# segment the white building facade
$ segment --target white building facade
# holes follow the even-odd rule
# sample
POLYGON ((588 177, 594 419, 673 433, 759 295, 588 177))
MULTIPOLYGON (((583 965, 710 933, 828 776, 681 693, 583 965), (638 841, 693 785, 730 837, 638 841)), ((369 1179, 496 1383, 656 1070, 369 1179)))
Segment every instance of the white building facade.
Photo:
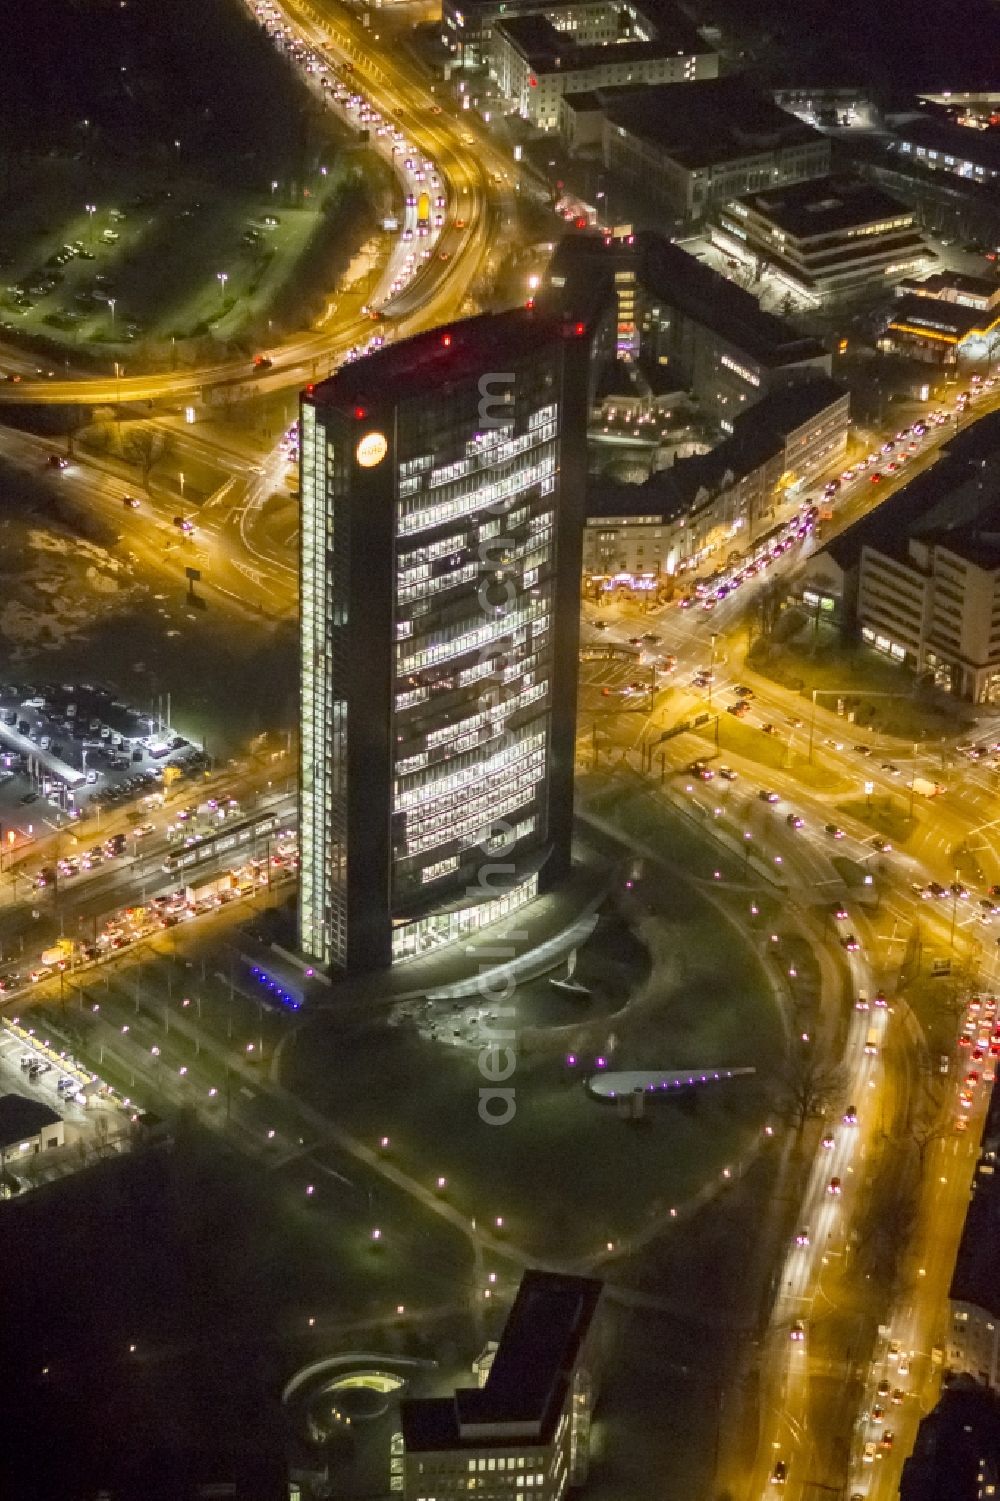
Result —
POLYGON ((863 641, 917 671, 930 673, 938 686, 974 703, 1000 703, 1000 556, 989 541, 978 543, 957 537, 950 542, 910 537, 905 555, 890 555, 869 545, 862 550, 858 598, 858 620, 863 641))

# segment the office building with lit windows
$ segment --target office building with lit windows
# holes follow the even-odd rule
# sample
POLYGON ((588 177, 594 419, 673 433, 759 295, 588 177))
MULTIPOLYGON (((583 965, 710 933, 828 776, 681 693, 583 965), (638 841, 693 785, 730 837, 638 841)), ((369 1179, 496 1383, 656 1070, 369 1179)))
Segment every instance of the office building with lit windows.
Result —
POLYGON ((658 10, 653 18, 634 6, 622 5, 622 30, 612 39, 589 40, 588 29, 567 24, 572 14, 536 11, 525 14, 506 15, 492 25, 489 49, 489 70, 506 102, 526 120, 542 130, 553 130, 559 125, 560 101, 567 94, 619 85, 640 84, 689 83, 718 76, 718 55, 680 12, 658 10))
POLYGON ((814 337, 802 334, 785 319, 762 310, 758 300, 683 248, 658 234, 645 232, 621 237, 575 232, 564 235, 551 258, 538 299, 562 317, 583 317, 595 331, 591 380, 592 392, 612 362, 633 366, 642 379, 662 389, 689 392, 724 436, 733 434, 736 417, 771 392, 832 373, 830 351, 814 337))
POLYGON ((315 963, 349 970, 381 967, 467 936, 518 909, 566 871, 570 861, 586 416, 587 339, 584 324, 565 324, 524 308, 457 323, 381 349, 305 392, 301 405, 301 629, 300 946, 315 963))
POLYGON ((934 257, 916 227, 914 211, 885 191, 861 180, 827 176, 740 197, 721 208, 711 237, 727 254, 767 272, 792 293, 815 305, 891 286, 897 281, 933 265, 934 257))
POLYGON ((896 127, 892 150, 902 158, 914 162, 927 171, 944 173, 981 186, 995 185, 1000 179, 1000 143, 996 130, 981 130, 960 125, 953 121, 927 114, 916 114, 896 127))
POLYGON ((678 223, 695 224, 720 205, 748 192, 830 174, 831 139, 773 103, 768 96, 752 88, 742 75, 731 74, 690 83, 643 84, 562 95, 559 128, 569 149, 598 152, 611 175, 641 188, 644 196, 663 206, 678 223))
POLYGON ((988 412, 948 442, 940 459, 828 542, 808 563, 805 583, 836 601, 844 632, 967 702, 995 705, 1000 703, 1000 478, 1000 412, 988 412))
POLYGON ((401 1405, 404 1457, 403 1501, 453 1501, 459 1492, 487 1501, 560 1501, 567 1489, 585 1482, 589 1466, 591 1417, 598 1393, 602 1347, 600 1314, 601 1282, 591 1279, 532 1271, 525 1274, 493 1358, 477 1364, 481 1385, 456 1390, 449 1397, 404 1400, 401 1405))
POLYGON ((648 32, 654 23, 635 0, 441 0, 442 44, 462 66, 476 68, 488 64, 493 27, 503 19, 522 15, 543 14, 560 30, 579 42, 605 45, 648 32))

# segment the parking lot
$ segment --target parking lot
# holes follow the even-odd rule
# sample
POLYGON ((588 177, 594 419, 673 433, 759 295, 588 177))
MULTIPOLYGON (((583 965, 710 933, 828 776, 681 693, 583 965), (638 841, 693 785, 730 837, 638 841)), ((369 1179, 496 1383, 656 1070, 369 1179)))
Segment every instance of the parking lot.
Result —
POLYGON ((199 772, 207 763, 202 753, 152 715, 139 712, 102 684, 65 683, 0 685, 0 820, 9 844, 19 831, 24 835, 40 821, 54 827, 85 814, 145 796, 161 787, 166 766, 175 766, 184 773, 199 772))
POLYGON ((315 206, 284 208, 275 214, 273 202, 252 195, 232 193, 201 200, 186 185, 148 191, 109 205, 103 190, 89 204, 67 203, 64 184, 45 174, 39 189, 52 227, 39 233, 35 215, 12 213, 0 241, 0 329, 43 335, 55 341, 125 347, 145 338, 194 337, 223 321, 227 335, 266 307, 322 222, 315 206))

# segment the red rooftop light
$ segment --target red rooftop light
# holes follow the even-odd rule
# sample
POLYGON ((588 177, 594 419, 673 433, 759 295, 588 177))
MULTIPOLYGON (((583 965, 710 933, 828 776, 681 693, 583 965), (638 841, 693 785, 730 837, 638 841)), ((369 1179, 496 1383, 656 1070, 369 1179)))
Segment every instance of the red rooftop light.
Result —
POLYGON ((582 322, 577 322, 575 326, 575 333, 578 337, 584 335, 585 331, 585 324, 582 322))
POLYGON ((313 394, 315 388, 313 383, 309 383, 306 388, 306 393, 309 395, 313 394))
POLYGON ((445 333, 442 337, 441 342, 444 347, 450 347, 452 342, 452 337, 449 333, 445 333))
POLYGON ((535 298, 529 298, 525 304, 526 309, 530 310, 534 309, 535 303, 535 298))
POLYGON ((358 404, 354 409, 354 417, 358 420, 364 419, 367 414, 365 408, 358 404))
POLYGON ((538 82, 537 78, 532 74, 529 78, 529 85, 534 88, 538 86, 538 82))

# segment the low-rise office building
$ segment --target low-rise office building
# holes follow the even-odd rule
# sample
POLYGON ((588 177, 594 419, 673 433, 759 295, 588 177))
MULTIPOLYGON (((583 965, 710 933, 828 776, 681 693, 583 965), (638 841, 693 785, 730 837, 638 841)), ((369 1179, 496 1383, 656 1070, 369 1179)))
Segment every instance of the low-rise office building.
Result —
POLYGON ((584 578, 590 582, 613 580, 633 587, 650 588, 718 551, 724 559, 733 551, 746 552, 761 534, 803 502, 809 481, 842 459, 849 429, 849 393, 831 380, 822 377, 773 393, 737 417, 733 434, 708 453, 678 460, 639 486, 593 481, 589 484, 584 539, 584 578))
POLYGON ((811 560, 804 584, 829 596, 838 607, 844 630, 902 664, 933 678, 938 687, 976 703, 1000 703, 1000 500, 1000 413, 990 413, 951 440, 944 457, 834 539, 811 560))
POLYGON ((947 1362, 949 1370, 970 1376, 979 1384, 1000 1392, 1000 1092, 994 1090, 988 1111, 970 1201, 949 1294, 950 1310, 947 1362))
POLYGON ((899 1501, 988 1501, 1000 1492, 1000 1399, 965 1378, 956 1378, 946 1387, 933 1411, 921 1419, 912 1453, 904 1462, 900 1478, 899 1501))
POLYGON ((835 177, 827 177, 737 198, 721 209, 711 237, 726 252, 766 270, 796 294, 816 304, 875 291, 930 266, 933 258, 917 230, 913 211, 891 195, 865 182, 835 177))
POLYGON ((905 279, 896 290, 898 295, 879 340, 879 346, 884 352, 905 354, 930 363, 950 365, 965 357, 970 364, 992 360, 1000 349, 1000 285, 982 278, 951 272, 940 272, 923 280, 905 279))
POLYGON ((633 37, 652 34, 654 24, 639 5, 629 0, 442 0, 442 43, 460 66, 478 67, 487 65, 493 27, 498 21, 522 15, 541 14, 548 18, 558 30, 580 43, 605 45, 633 37))
POLYGON ((606 167, 617 176, 643 187, 644 193, 664 206, 679 220, 694 223, 719 206, 742 194, 825 175, 830 171, 831 140, 774 104, 770 98, 754 90, 741 75, 731 75, 686 85, 670 84, 596 90, 562 97, 559 125, 569 149, 599 148, 606 167))
POLYGON ((961 528, 928 529, 890 549, 864 547, 859 584, 858 614, 863 641, 918 671, 930 674, 938 686, 974 703, 1000 703, 1000 511, 961 528))
POLYGON ((946 119, 920 115, 897 125, 893 150, 898 155, 909 159, 930 171, 947 173, 967 181, 987 185, 1000 179, 1000 131, 967 128, 946 119))
POLYGON ((482 1385, 458 1389, 449 1397, 404 1400, 400 1406, 404 1451, 403 1501, 449 1501, 462 1491, 490 1501, 560 1501, 568 1488, 585 1482, 589 1463, 591 1418, 599 1387, 601 1345, 599 1315, 600 1281, 529 1270, 525 1275, 482 1385))
POLYGON ((964 358, 969 365, 988 364, 1000 353, 1000 308, 986 318, 969 307, 953 302, 935 301, 910 295, 895 305, 878 340, 878 346, 883 352, 900 354, 929 363, 943 366, 956 365, 964 358))
POLYGON ((773 391, 831 373, 831 355, 818 340, 801 334, 785 320, 761 310, 757 299, 672 242, 657 234, 639 234, 623 239, 584 233, 567 235, 555 249, 540 297, 562 316, 586 318, 588 328, 596 329, 591 384, 599 381, 601 358, 640 363, 676 391, 684 390, 697 398, 705 417, 717 423, 723 435, 730 435, 738 414, 773 391))
POLYGON ((718 56, 688 21, 678 14, 660 15, 652 22, 635 10, 628 34, 611 42, 581 41, 542 11, 502 18, 492 26, 489 48, 489 68, 505 100, 529 123, 545 131, 557 128, 561 99, 568 93, 636 83, 686 83, 717 76, 718 56))
POLYGON ((66 1144, 66 1124, 56 1111, 40 1100, 34 1100, 18 1094, 0 1095, 0 1165, 16 1170, 18 1162, 45 1151, 61 1147, 66 1144))
POLYGON ((923 278, 905 278, 897 285, 896 292, 898 297, 920 297, 937 302, 949 303, 981 312, 985 312, 1000 305, 1000 283, 992 279, 949 270, 941 270, 923 278))

